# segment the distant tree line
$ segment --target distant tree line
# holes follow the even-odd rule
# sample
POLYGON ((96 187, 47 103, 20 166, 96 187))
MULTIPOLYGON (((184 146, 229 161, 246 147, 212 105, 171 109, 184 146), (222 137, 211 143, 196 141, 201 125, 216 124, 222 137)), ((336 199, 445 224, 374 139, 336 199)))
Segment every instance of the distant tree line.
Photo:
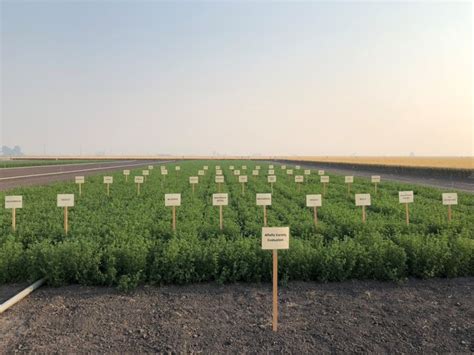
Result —
POLYGON ((4 145, 4 146, 1 147, 1 155, 8 156, 19 156, 23 155, 23 153, 20 146, 16 145, 12 148, 9 147, 4 145))

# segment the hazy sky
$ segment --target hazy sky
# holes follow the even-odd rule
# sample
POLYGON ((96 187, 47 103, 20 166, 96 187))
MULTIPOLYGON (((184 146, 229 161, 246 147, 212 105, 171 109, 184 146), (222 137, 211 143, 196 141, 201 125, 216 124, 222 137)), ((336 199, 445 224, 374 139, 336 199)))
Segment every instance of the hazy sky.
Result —
POLYGON ((473 155, 472 7, 470 3, 398 2, 394 3, 328 2, 172 2, 58 1, 47 2, 1 1, 1 145, 19 145, 29 154, 74 154, 104 152, 108 154, 145 154, 149 153, 196 154, 346 155, 409 155, 473 155))

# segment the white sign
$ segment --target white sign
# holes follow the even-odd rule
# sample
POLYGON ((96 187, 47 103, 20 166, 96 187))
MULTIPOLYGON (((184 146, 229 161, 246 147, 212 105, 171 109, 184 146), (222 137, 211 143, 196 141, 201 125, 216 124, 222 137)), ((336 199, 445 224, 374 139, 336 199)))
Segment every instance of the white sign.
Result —
POLYGON ((271 205, 272 200, 272 196, 271 193, 257 193, 256 196, 256 205, 259 206, 267 206, 271 205))
POLYGON ((180 166, 176 166, 175 169, 175 171, 180 171, 180 169, 181 171, 180 166))
POLYGON ((269 168, 270 169, 274 169, 274 165, 269 165, 268 169, 269 168))
POLYGON ((293 175, 293 170, 292 169, 288 169, 287 171, 287 175, 293 175))
POLYGON ((442 199, 443 205, 457 205, 458 203, 458 197, 457 193, 442 193, 442 199))
POLYGON ((268 183, 276 183, 276 176, 274 175, 269 175, 267 179, 268 181, 268 183))
POLYGON ((305 170, 304 171, 304 175, 310 175, 311 174, 311 170, 307 169, 305 170))
POLYGON ((260 170, 261 168, 258 164, 256 167, 255 165, 255 170, 260 170))
POLYGON ((153 165, 149 165, 148 168, 148 170, 153 170, 154 166, 153 168, 153 165))
POLYGON ((198 184, 199 179, 196 175, 195 177, 189 177, 189 183, 192 184, 198 184))
POLYGON ((345 176, 345 183, 353 183, 354 179, 354 177, 352 176, 345 176))
POLYGON ((140 184, 144 182, 144 177, 142 176, 135 176, 134 181, 136 183, 140 184))
POLYGON ((216 165, 215 169, 217 170, 221 170, 221 169, 220 165, 216 165))
POLYGON ((242 170, 247 170, 247 166, 245 165, 243 165, 242 168, 242 170))
POLYGON ((234 170, 234 166, 232 165, 230 166, 229 167, 230 170, 234 170))
POLYGON ((271 170, 268 170, 268 175, 274 175, 275 174, 273 169, 269 169, 271 170))
POLYGON ((413 203, 414 201, 414 196, 413 191, 399 191, 399 202, 402 203, 413 203))
POLYGON ((285 249, 289 249, 289 227, 262 227, 262 249, 266 250, 285 249))
POLYGON ((130 170, 123 170, 123 175, 127 176, 130 175, 130 170))
POLYGON ((216 206, 224 206, 228 205, 228 194, 226 193, 214 193, 213 196, 213 205, 216 206))
POLYGON ((300 165, 296 165, 295 168, 296 170, 300 170, 301 168, 301 166, 300 165))
POLYGON ((85 183, 85 177, 83 176, 76 176, 75 179, 75 183, 77 184, 81 184, 85 183))
POLYGON ((295 181, 296 183, 300 183, 304 182, 304 177, 301 175, 296 175, 295 177, 295 181))
POLYGON ((325 171, 323 170, 318 170, 318 175, 322 176, 323 175, 325 174, 325 171))
POLYGON ((203 166, 204 171, 205 170, 208 170, 208 166, 206 165, 207 166, 203 166))
POLYGON ((172 206, 180 206, 181 204, 181 194, 177 193, 172 193, 174 194, 165 194, 165 206, 169 207, 172 206))
POLYGON ((374 183, 380 183, 381 179, 381 177, 379 176, 371 176, 371 182, 374 183))
POLYGON ((356 206, 370 206, 371 204, 371 198, 370 194, 356 194, 355 196, 355 200, 356 206))
POLYGON ((248 181, 247 175, 241 175, 243 176, 239 176, 239 182, 242 183, 247 183, 248 181))
POLYGON ((167 169, 165 165, 161 165, 163 166, 160 166, 161 171, 162 170, 166 170, 167 169))
POLYGON ((74 205, 74 194, 58 194, 57 197, 57 207, 73 207, 74 205))
POLYGON ((329 176, 321 176, 320 180, 322 184, 323 183, 329 183, 329 176))
POLYGON ((306 206, 309 207, 321 207, 322 205, 322 198, 321 194, 308 194, 310 195, 306 195, 306 206))
POLYGON ((223 174, 222 170, 216 170, 216 175, 222 175, 223 174))
MULTIPOLYGON (((142 170, 142 175, 145 176, 149 176, 149 170, 142 170)), ((162 172, 163 174, 163 169, 162 172)))
POLYGON ((259 170, 253 170, 252 173, 253 176, 258 176, 259 174, 259 170))
POLYGON ((168 175, 168 170, 167 169, 163 169, 162 171, 161 169, 161 174, 164 175, 168 175))
POLYGON ((240 176, 240 170, 234 170, 234 175, 238 176, 239 174, 240 176))
POLYGON ((281 168, 283 170, 287 169, 286 168, 286 165, 282 165, 281 168))
POLYGON ((199 170, 198 172, 198 176, 204 176, 205 172, 204 170, 199 170))
POLYGON ((224 176, 220 175, 216 176, 215 177, 215 183, 224 183, 224 176))
POLYGON ((11 196, 5 196, 5 208, 7 209, 11 209, 22 208, 22 201, 23 203, 22 196, 20 195, 15 195, 11 196))
POLYGON ((113 177, 111 176, 104 176, 103 179, 103 183, 106 184, 112 184, 113 182, 113 177))

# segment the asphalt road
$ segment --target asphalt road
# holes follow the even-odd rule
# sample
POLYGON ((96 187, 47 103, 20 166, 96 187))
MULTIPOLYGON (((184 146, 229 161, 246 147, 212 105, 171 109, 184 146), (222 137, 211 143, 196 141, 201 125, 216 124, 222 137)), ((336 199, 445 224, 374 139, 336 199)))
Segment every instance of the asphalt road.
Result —
POLYGON ((417 176, 400 173, 393 173, 377 171, 377 169, 358 168, 333 167, 318 163, 302 162, 296 162, 296 161, 291 164, 299 165, 303 168, 310 169, 323 169, 327 172, 342 175, 352 175, 356 177, 369 177, 372 175, 380 175, 382 182, 386 180, 421 185, 445 189, 456 190, 472 193, 474 193, 474 177, 469 179, 460 179, 449 177, 441 177, 429 175, 417 176))
POLYGON ((22 186, 26 186, 46 184, 58 181, 70 180, 78 175, 83 176, 87 176, 108 171, 115 171, 123 169, 133 168, 169 162, 171 161, 158 161, 154 160, 144 161, 139 161, 134 160, 130 161, 124 161, 78 164, 57 165, 49 166, 27 167, 10 168, 6 169, 0 169, 0 191, 22 186))

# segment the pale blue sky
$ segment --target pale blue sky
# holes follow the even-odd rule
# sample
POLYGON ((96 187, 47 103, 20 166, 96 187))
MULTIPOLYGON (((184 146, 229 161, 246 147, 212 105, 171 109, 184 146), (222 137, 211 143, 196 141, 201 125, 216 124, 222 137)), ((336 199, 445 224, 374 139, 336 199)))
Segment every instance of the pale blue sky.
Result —
POLYGON ((110 154, 145 154, 149 153, 198 154, 347 155, 406 155, 413 151, 418 155, 473 155, 472 66, 472 11, 470 3, 441 3, 255 2, 161 2, 71 1, 31 2, 3 1, 1 5, 2 145, 20 144, 26 153, 71 154, 103 152, 110 154))

